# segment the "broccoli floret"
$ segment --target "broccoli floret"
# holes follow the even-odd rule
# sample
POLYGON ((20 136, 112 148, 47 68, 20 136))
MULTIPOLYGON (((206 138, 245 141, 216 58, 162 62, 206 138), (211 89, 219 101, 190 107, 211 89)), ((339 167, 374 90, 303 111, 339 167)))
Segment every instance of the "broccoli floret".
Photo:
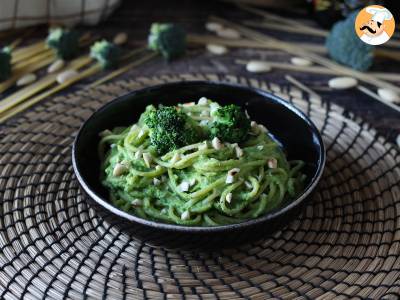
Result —
POLYGON ((186 36, 185 32, 182 27, 178 25, 170 23, 153 23, 151 27, 149 36, 148 37, 148 47, 153 50, 162 54, 165 59, 170 60, 179 57, 185 53, 186 45, 186 36))
POLYGON ((358 38, 354 29, 354 24, 358 11, 354 12, 355 13, 350 14, 348 18, 335 24, 326 40, 326 45, 330 57, 337 62, 345 65, 357 70, 364 71, 370 68, 373 62, 373 47, 365 43, 358 38))
POLYGON ((3 81, 7 79, 11 76, 11 52, 10 48, 6 47, 0 50, 0 81, 3 81))
POLYGON ((145 119, 145 123, 150 129, 150 138, 151 144, 157 152, 160 155, 186 145, 195 143, 201 140, 201 131, 190 121, 188 116, 183 113, 178 111, 175 107, 169 107, 165 106, 160 108, 146 111, 145 119))
POLYGON ((223 141, 233 143, 238 143, 244 141, 250 129, 250 121, 240 107, 233 104, 232 104, 218 108, 214 114, 214 120, 211 124, 210 131, 211 137, 217 137, 223 141))
POLYGON ((121 51, 119 47, 105 40, 104 40, 96 42, 91 48, 91 52, 90 55, 100 63, 103 69, 109 69, 115 67, 118 63, 121 53, 121 51))
POLYGON ((63 59, 69 59, 73 57, 78 53, 79 49, 79 33, 73 30, 66 29, 60 28, 56 28, 54 29, 50 29, 50 31, 46 41, 48 46, 55 49, 57 56, 63 59))

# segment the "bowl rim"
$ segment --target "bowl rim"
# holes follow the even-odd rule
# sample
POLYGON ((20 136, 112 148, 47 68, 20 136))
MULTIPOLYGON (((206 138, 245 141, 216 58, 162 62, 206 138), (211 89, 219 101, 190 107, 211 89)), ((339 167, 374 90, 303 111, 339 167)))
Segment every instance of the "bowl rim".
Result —
POLYGON ((302 203, 311 193, 316 187, 322 176, 326 161, 326 149, 319 131, 315 125, 308 116, 289 102, 271 93, 258 88, 250 87, 234 83, 228 83, 213 81, 183 81, 179 82, 165 83, 134 90, 113 99, 97 109, 81 125, 75 137, 72 147, 72 164, 75 175, 79 183, 89 197, 110 212, 128 221, 137 223, 157 229, 162 229, 171 231, 199 233, 203 232, 219 232, 253 226, 276 218, 284 214, 302 203), (165 87, 178 86, 182 85, 197 85, 224 86, 227 88, 235 88, 243 89, 256 94, 273 101, 284 107, 301 118, 310 127, 312 132, 317 138, 320 148, 317 169, 312 178, 309 184, 298 197, 291 201, 285 206, 257 218, 237 223, 218 226, 188 226, 165 223, 144 219, 124 211, 115 206, 99 195, 91 188, 81 174, 79 168, 77 161, 77 145, 81 135, 87 124, 99 114, 106 110, 115 103, 131 98, 140 93, 144 93, 165 87))

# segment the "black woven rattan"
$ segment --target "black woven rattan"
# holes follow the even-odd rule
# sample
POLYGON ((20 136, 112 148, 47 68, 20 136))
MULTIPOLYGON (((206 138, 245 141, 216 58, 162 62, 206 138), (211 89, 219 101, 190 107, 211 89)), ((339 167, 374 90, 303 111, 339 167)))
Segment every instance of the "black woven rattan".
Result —
POLYGON ((104 299, 264 299, 268 298, 289 299, 317 299, 346 298, 397 299, 400 292, 400 150, 377 135, 374 130, 339 107, 322 102, 289 87, 281 87, 251 79, 213 75, 180 75, 122 81, 63 97, 53 98, 1 126, 0 135, 0 298, 11 299, 79 299, 83 298, 104 299), (206 79, 237 82, 270 90, 286 98, 308 114, 322 132, 328 151, 328 161, 325 174, 313 199, 301 215, 284 229, 262 241, 219 252, 201 253, 153 248, 134 240, 101 220, 87 205, 79 190, 71 167, 70 148, 74 135, 82 122, 97 108, 115 96, 143 86, 179 80, 201 80, 206 79))

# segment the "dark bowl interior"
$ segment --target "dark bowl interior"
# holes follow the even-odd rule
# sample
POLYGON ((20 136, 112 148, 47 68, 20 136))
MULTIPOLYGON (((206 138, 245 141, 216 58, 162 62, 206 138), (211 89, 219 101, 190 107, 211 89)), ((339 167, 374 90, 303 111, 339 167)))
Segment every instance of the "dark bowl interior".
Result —
POLYGON ((247 240, 251 236, 260 236, 282 226, 299 213, 301 206, 309 196, 321 176, 325 161, 325 151, 320 134, 312 122, 301 112, 285 101, 267 92, 237 85, 208 82, 181 82, 151 87, 129 93, 110 102, 94 113, 82 126, 75 140, 73 147, 73 163, 75 173, 83 190, 92 204, 104 218, 126 230, 135 236, 152 244, 170 244, 171 240, 175 239, 174 244, 179 246, 191 240, 203 243, 204 239, 225 240, 227 245, 229 237, 234 237, 236 244, 239 239, 239 233, 243 233, 247 240), (234 103, 241 106, 247 110, 252 120, 265 125, 273 136, 280 142, 290 160, 299 159, 307 162, 304 171, 307 176, 306 187, 303 193, 296 198, 283 204, 272 212, 257 219, 237 224, 214 227, 189 227, 160 223, 141 219, 118 209, 108 202, 108 192, 101 184, 99 179, 100 169, 100 161, 97 155, 97 146, 99 142, 99 132, 119 126, 127 126, 136 122, 147 105, 156 104, 172 105, 183 102, 196 101, 203 96, 223 104, 234 103))

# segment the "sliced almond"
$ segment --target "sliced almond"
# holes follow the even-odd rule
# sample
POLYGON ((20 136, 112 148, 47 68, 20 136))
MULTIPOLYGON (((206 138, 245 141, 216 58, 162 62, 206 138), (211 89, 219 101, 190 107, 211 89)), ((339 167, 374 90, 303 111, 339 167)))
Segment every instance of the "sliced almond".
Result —
POLYGON ((19 78, 16 83, 16 86, 24 86, 29 84, 35 81, 36 81, 37 77, 35 74, 31 73, 29 73, 19 78))
POLYGON ((73 70, 67 70, 63 72, 59 74, 58 74, 56 79, 59 84, 62 84, 75 78, 79 75, 77 71, 73 70))
POLYGON ((137 207, 143 206, 142 205, 142 200, 138 199, 134 199, 132 202, 132 206, 137 207))
POLYGON ((65 63, 65 61, 61 59, 58 59, 52 63, 48 68, 47 71, 48 73, 52 73, 56 72, 60 70, 64 67, 65 63))
POLYGON ((226 178, 225 184, 226 182, 226 184, 230 184, 234 182, 234 176, 228 174, 226 178))
POLYGON ((329 80, 328 84, 329 86, 330 87, 334 89, 348 89, 357 86, 358 82, 357 79, 356 79, 352 77, 337 77, 329 80))
POLYGON ((271 71, 272 68, 271 67, 269 63, 263 61, 251 60, 253 61, 249 61, 246 65, 246 69, 248 72, 257 73, 263 73, 271 71))
POLYGON ((218 137, 214 137, 212 141, 212 145, 214 149, 218 150, 223 148, 224 146, 223 144, 218 137))
POLYGON ((292 57, 291 59, 291 63, 294 65, 307 67, 305 66, 311 66, 312 64, 313 63, 309 60, 301 57, 292 57))
POLYGON ((183 181, 178 187, 181 192, 187 192, 189 190, 190 186, 189 182, 185 181, 183 181))
POLYGON ((188 211, 184 211, 181 215, 181 219, 184 220, 189 220, 190 218, 190 212, 188 211))
POLYGON ((114 36, 113 43, 117 45, 122 45, 126 43, 128 39, 128 37, 127 33, 123 32, 118 33, 115 37, 114 36))
POLYGON ((153 178, 153 185, 157 186, 158 185, 161 183, 161 182, 162 181, 157 178, 153 178))
POLYGON ((213 44, 207 44, 206 47, 207 51, 213 54, 218 55, 222 55, 227 53, 228 51, 228 50, 225 46, 221 45, 213 44))
POLYGON ((240 34, 237 30, 229 28, 223 28, 217 31, 216 30, 216 34, 221 37, 228 39, 239 39, 241 35, 240 34))
POLYGON ((231 203, 233 197, 232 193, 228 193, 225 198, 226 202, 231 203))
POLYGON ((152 157, 150 153, 143 153, 142 157, 143 157, 145 164, 149 169, 151 167, 152 157))
POLYGON ((205 97, 201 97, 198 101, 198 105, 207 105, 208 101, 209 100, 205 97))
POLYGON ((140 159, 142 157, 143 153, 141 149, 138 149, 135 153, 135 159, 140 159))
POLYGON ((205 26, 208 31, 215 32, 223 29, 223 25, 219 24, 221 23, 211 22, 207 22, 205 25, 205 26))
POLYGON ((268 159, 267 164, 270 169, 274 169, 277 168, 278 163, 276 159, 274 158, 270 158, 272 159, 268 159))
POLYGON ((235 148, 235 152, 237 157, 239 158, 243 156, 244 154, 243 150, 238 146, 236 147, 235 148))
POLYGON ((117 177, 122 175, 129 170, 127 168, 124 164, 120 163, 117 163, 114 167, 113 172, 113 176, 116 176, 117 177))

